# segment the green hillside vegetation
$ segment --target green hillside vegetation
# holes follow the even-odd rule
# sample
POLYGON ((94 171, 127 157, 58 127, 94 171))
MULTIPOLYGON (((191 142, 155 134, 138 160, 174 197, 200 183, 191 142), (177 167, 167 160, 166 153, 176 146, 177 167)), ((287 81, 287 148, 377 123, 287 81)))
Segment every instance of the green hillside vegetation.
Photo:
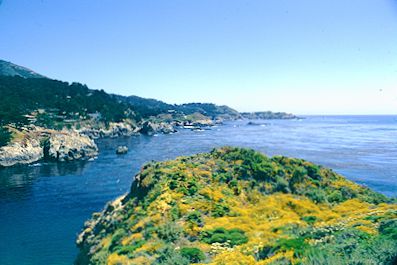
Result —
POLYGON ((174 105, 168 104, 164 102, 155 99, 141 98, 143 97, 133 96, 129 96, 111 95, 116 99, 129 105, 134 106, 134 109, 142 118, 146 118, 152 116, 156 116, 160 114, 168 113, 169 110, 174 110, 174 105))
POLYGON ((278 156, 270 158, 260 153, 247 149, 225 147, 211 152, 164 162, 153 162, 146 164, 135 178, 129 193, 109 204, 102 213, 95 213, 78 239, 80 251, 76 264, 259 264, 395 264, 397 257, 397 206, 394 201, 365 187, 356 184, 328 169, 303 160, 278 156))
POLYGON ((178 114, 186 115, 190 115, 195 113, 199 113, 213 119, 220 117, 235 119, 240 118, 239 112, 227 106, 220 106, 210 103, 190 103, 178 105, 179 104, 168 104, 162 101, 154 99, 149 99, 136 96, 130 96, 126 97, 117 95, 113 95, 114 97, 123 102, 133 106, 136 111, 144 118, 155 116, 166 113, 170 113, 178 117, 178 114))
POLYGON ((227 106, 223 105, 224 106, 220 106, 210 103, 188 103, 186 104, 178 105, 178 110, 186 114, 190 114, 199 113, 209 117, 213 119, 215 119, 220 116, 222 117, 227 116, 232 119, 236 118, 240 118, 240 113, 233 109, 227 106))
POLYGON ((43 117, 39 117, 44 123, 48 120, 65 119, 72 119, 89 118, 88 114, 97 112, 101 113, 101 118, 105 121, 119 121, 126 117, 128 110, 128 106, 120 103, 102 90, 90 90, 84 85, 77 83, 69 83, 49 79, 39 78, 34 78, 27 79, 19 77, 14 77, 0 76, 0 93, 2 96, 0 103, 0 118, 3 124, 14 123, 20 123, 25 124, 29 121, 23 116, 39 109, 43 109, 43 117), (47 115, 54 115, 50 117, 44 116, 47 115))
POLYGON ((297 119, 298 117, 292 114, 283 112, 261 111, 263 112, 242 112, 241 115, 243 118, 250 119, 297 119))

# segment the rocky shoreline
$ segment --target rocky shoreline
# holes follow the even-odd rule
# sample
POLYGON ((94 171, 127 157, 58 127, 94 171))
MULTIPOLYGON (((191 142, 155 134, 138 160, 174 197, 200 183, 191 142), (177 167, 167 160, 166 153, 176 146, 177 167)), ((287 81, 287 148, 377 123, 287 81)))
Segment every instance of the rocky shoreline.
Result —
POLYGON ((17 139, 12 142, 8 145, 0 148, 0 168, 18 165, 30 164, 42 160, 56 161, 61 162, 77 160, 86 160, 93 159, 97 156, 99 151, 95 141, 96 139, 105 138, 128 137, 141 134, 151 136, 158 134, 169 134, 177 132, 180 129, 189 129, 193 130, 214 125, 215 121, 209 120, 205 120, 192 122, 182 122, 173 121, 169 122, 161 121, 153 121, 147 120, 138 125, 133 124, 129 122, 111 122, 107 127, 94 124, 96 126, 86 126, 78 129, 74 128, 70 129, 56 130, 48 129, 32 125, 18 129, 14 128, 18 135, 17 139))
MULTIPOLYGON (((107 126, 101 123, 95 122, 87 124, 78 128, 74 126, 70 129, 55 130, 31 125, 19 129, 13 128, 17 133, 19 137, 8 145, 0 148, 0 167, 7 167, 17 165, 30 164, 42 160, 46 160, 62 162, 77 160, 86 160, 95 158, 98 154, 99 150, 95 142, 96 139, 105 138, 128 137, 141 134, 151 136, 158 134, 172 134, 182 129, 199 130, 223 123, 223 118, 212 119, 202 115, 198 115, 195 119, 181 121, 174 119, 157 118, 155 117, 141 122, 137 124, 130 120, 126 120, 122 122, 110 122, 107 126)), ((256 115, 256 112, 254 117, 250 116, 242 117, 246 119, 256 118, 263 119, 263 115, 256 115)), ((283 119, 296 118, 292 115, 287 117, 283 115, 283 119)))
POLYGON ((45 160, 58 161, 87 160, 96 157, 98 154, 98 148, 94 141, 87 136, 71 130, 67 130, 57 131, 34 126, 30 126, 29 128, 25 128, 22 137, 9 145, 0 148, 0 167, 6 167, 33 163, 45 159, 45 160))

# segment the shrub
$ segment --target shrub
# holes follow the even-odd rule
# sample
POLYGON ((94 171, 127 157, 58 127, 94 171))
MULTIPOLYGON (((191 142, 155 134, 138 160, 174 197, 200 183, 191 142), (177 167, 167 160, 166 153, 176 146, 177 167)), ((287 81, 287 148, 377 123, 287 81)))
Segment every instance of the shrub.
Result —
POLYGON ((144 240, 140 240, 131 245, 127 245, 125 246, 119 245, 113 248, 115 249, 113 249, 117 254, 122 255, 126 255, 131 254, 137 249, 141 247, 145 242, 144 240))
POLYGON ((339 203, 343 201, 344 201, 342 194, 339 190, 336 190, 332 192, 328 197, 329 198, 327 198, 330 203, 339 203))
POLYGON ((172 246, 167 246, 159 251, 159 255, 160 254, 154 263, 154 265, 187 265, 190 263, 188 259, 182 256, 180 252, 175 250, 172 246))
POLYGON ((301 218, 302 220, 311 225, 315 223, 317 219, 316 216, 305 216, 301 218))
POLYGON ((163 225, 158 227, 156 231, 159 238, 167 242, 174 242, 179 239, 181 234, 182 234, 182 228, 176 224, 174 223, 167 223, 163 225))
POLYGON ((309 164, 311 165, 306 166, 307 174, 310 178, 317 180, 321 180, 320 167, 313 164, 309 164))
POLYGON ((306 196, 314 202, 317 203, 321 203, 326 201, 326 195, 324 191, 320 189, 314 189, 306 192, 305 195, 306 196))
POLYGON ((306 251, 310 249, 310 245, 309 244, 305 242, 303 237, 299 237, 297 238, 284 239, 280 239, 272 245, 261 248, 256 255, 257 259, 261 260, 266 259, 272 256, 278 252, 284 252, 290 250, 294 251, 294 256, 296 257, 303 256, 306 251))
POLYGON ((188 186, 187 191, 188 191, 186 195, 190 195, 191 196, 195 194, 196 194, 199 189, 199 187, 195 180, 188 182, 188 186))
POLYGON ((205 255, 201 250, 197 248, 193 248, 185 247, 186 248, 182 248, 180 252, 181 252, 182 257, 184 257, 188 259, 191 263, 197 263, 202 261, 205 259, 205 255))
POLYGON ((290 192, 289 185, 288 181, 281 177, 277 177, 276 180, 275 189, 274 187, 275 192, 279 192, 288 193, 290 192))
POLYGON ((382 221, 379 227, 379 232, 384 235, 396 240, 397 242, 397 219, 394 219, 390 220, 382 221))
POLYGON ((202 223, 202 219, 201 214, 200 212, 195 210, 195 211, 190 212, 187 216, 187 221, 191 223, 196 224, 198 225, 202 223))
POLYGON ((310 247, 308 243, 305 242, 303 237, 298 237, 300 238, 286 239, 282 239, 278 240, 275 247, 276 249, 280 249, 281 251, 292 250, 294 251, 294 255, 297 256, 302 256, 306 250, 307 249, 310 247))
POLYGON ((212 211, 212 216, 215 217, 222 217, 226 215, 230 212, 230 208, 225 204, 215 204, 214 209, 212 211))
POLYGON ((236 245, 240 245, 248 242, 248 237, 246 236, 244 231, 239 229, 232 229, 228 230, 224 228, 220 227, 221 228, 216 228, 212 230, 203 231, 201 234, 201 241, 202 241, 209 244, 216 243, 223 243, 228 242, 232 246, 236 245))
POLYGON ((126 231, 123 229, 119 229, 115 231, 111 239, 111 244, 110 242, 109 250, 111 251, 117 247, 120 243, 120 240, 124 237, 126 236, 126 231))

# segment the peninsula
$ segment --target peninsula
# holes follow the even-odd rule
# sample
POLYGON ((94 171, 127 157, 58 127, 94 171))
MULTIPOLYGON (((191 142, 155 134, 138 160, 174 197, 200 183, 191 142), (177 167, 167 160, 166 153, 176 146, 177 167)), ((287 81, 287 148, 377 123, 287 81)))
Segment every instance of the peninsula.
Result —
POLYGON ((254 150, 226 147, 206 153, 185 157, 180 157, 172 161, 154 162, 144 165, 140 173, 135 176, 129 193, 108 204, 102 213, 94 213, 77 240, 80 252, 75 264, 167 264, 171 265, 206 264, 259 264, 394 264, 397 260, 397 204, 393 200, 350 181, 328 169, 303 160, 278 156, 270 158, 254 150))

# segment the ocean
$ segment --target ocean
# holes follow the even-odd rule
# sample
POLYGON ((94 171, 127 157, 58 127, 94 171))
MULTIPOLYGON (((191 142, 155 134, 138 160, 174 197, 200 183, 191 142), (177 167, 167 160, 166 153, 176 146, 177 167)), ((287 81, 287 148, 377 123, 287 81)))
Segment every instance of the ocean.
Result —
POLYGON ((182 130, 172 135, 139 136, 111 139, 101 139, 97 141, 101 153, 95 161, 59 163, 38 163, 31 165, 0 169, 0 265, 72 264, 78 251, 75 245, 75 240, 83 225, 93 212, 102 210, 106 202, 128 192, 133 177, 145 163, 154 160, 172 159, 178 156, 206 152, 216 147, 225 146, 236 146, 253 148, 270 156, 281 155, 301 158, 331 168, 349 179, 392 197, 397 197, 397 116, 307 116, 300 120, 270 120, 254 121, 249 124, 247 120, 230 122, 201 131, 182 130), (118 145, 127 145, 130 151, 125 155, 116 155, 115 150, 118 145))

